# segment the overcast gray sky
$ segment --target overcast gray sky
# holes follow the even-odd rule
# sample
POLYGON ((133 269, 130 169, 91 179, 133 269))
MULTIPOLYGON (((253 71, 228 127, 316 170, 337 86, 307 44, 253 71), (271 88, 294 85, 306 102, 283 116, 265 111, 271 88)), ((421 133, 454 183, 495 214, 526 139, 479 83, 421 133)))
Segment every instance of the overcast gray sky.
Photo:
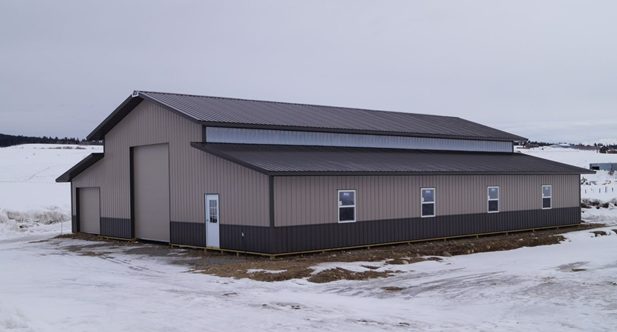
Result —
POLYGON ((458 116, 537 140, 582 142, 617 138, 617 1, 469 1, 151 1, 0 1, 0 133, 84 137, 135 89, 354 107, 458 116))

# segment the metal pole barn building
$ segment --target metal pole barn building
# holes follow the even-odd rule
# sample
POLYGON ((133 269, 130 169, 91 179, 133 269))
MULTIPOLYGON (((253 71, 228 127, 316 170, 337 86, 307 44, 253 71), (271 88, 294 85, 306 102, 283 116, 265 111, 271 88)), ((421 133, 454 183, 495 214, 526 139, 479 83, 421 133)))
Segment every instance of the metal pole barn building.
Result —
POLYGON ((104 152, 90 155, 58 178, 57 182, 71 182, 73 232, 84 232, 117 238, 153 240, 172 244, 273 255, 482 234, 573 225, 581 222, 579 175, 592 171, 513 152, 513 142, 527 139, 459 118, 429 115, 153 92, 135 91, 88 136, 88 140, 104 140, 104 152))

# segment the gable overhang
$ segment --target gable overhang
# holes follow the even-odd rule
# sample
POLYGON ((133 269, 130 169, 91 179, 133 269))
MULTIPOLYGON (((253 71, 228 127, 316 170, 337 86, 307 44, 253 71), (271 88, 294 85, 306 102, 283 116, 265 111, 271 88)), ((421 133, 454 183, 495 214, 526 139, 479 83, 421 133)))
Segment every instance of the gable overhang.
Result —
POLYGON ((79 162, 55 180, 57 183, 70 182, 75 177, 100 160, 104 157, 104 153, 92 153, 79 162))
POLYGON ((146 100, 162 107, 193 122, 200 123, 198 120, 166 104, 151 98, 144 94, 140 94, 135 92, 126 99, 100 124, 87 136, 87 140, 104 140, 105 135, 123 119, 144 100, 146 100))

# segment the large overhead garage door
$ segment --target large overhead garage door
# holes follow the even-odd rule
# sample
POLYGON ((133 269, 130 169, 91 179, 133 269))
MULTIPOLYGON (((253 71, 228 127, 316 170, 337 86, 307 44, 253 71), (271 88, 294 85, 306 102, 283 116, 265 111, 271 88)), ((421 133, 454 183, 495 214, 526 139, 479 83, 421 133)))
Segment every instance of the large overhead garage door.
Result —
POLYGON ((79 231, 92 234, 100 234, 100 197, 99 188, 93 188, 78 188, 78 194, 79 224, 80 222, 79 231))
POLYGON ((168 144, 159 144, 157 145, 140 146, 133 148, 133 181, 135 234, 136 238, 159 241, 169 242, 170 236, 169 183, 169 165, 168 144))

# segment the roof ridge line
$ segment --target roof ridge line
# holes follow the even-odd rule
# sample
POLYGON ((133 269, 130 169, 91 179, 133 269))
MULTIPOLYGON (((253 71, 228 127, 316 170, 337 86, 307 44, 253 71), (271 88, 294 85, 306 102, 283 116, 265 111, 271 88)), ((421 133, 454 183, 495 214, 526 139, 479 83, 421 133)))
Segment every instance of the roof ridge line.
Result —
MULTIPOLYGON (((409 112, 382 110, 362 108, 358 108, 345 106, 337 106, 313 104, 306 103, 288 102, 264 100, 240 98, 216 96, 208 96, 202 95, 188 94, 165 92, 135 90, 135 92, 143 93, 172 95, 181 96, 216 99, 233 100, 266 103, 290 105, 308 106, 317 107, 321 107, 337 109, 356 110, 360 111, 373 112, 378 112, 400 114, 408 114, 422 116, 431 116, 449 118, 456 118, 461 119, 460 117, 456 116, 442 115, 436 114, 432 114, 409 112)), ((462 120, 468 121, 469 120, 463 119, 462 120)))

